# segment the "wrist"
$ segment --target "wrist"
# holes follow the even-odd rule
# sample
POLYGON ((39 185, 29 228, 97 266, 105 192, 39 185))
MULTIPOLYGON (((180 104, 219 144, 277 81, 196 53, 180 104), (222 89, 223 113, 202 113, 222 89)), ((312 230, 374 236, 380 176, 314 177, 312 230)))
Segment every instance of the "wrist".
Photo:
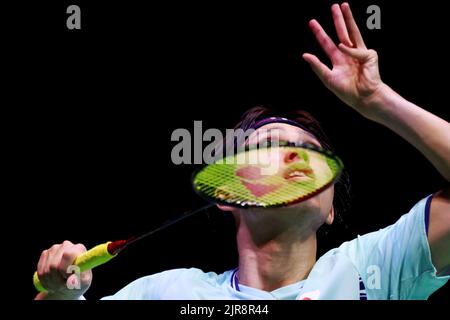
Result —
POLYGON ((393 105, 393 101, 389 101, 395 97, 393 90, 389 86, 382 82, 381 82, 373 92, 373 93, 365 97, 360 101, 358 109, 363 116, 373 121, 378 121, 383 118, 383 116, 389 107, 393 105))

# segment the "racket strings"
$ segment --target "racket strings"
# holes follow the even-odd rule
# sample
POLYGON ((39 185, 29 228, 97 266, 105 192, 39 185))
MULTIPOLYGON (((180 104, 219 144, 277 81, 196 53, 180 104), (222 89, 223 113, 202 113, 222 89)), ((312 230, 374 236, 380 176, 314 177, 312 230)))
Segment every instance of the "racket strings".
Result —
MULTIPOLYGON (((252 150, 226 158, 209 165, 196 174, 193 181, 195 190, 201 195, 213 201, 243 207, 249 206, 266 207, 285 205, 301 201, 318 193, 323 190, 336 180, 343 167, 341 161, 329 152, 322 152, 316 148, 306 147, 277 147, 284 149, 279 152, 290 152, 307 153, 311 172, 307 176, 290 178, 286 176, 279 170, 272 174, 260 174, 268 167, 257 163, 243 163, 242 159, 257 159, 249 152, 262 152, 252 150)), ((285 166, 289 170, 292 166, 292 173, 299 166, 297 162, 290 166, 285 166)))

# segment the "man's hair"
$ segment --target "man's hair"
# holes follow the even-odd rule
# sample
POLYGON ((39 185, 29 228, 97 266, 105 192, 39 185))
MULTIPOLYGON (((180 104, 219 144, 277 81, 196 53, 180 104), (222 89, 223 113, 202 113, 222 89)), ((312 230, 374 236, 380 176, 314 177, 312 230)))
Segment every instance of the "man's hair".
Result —
MULTIPOLYGON (((241 129, 245 131, 252 128, 260 120, 270 117, 282 117, 296 122, 306 129, 310 133, 319 141, 323 148, 335 152, 330 140, 321 127, 320 123, 311 114, 304 110, 288 111, 277 111, 267 106, 257 106, 248 110, 242 115, 240 120, 236 125, 234 129, 241 129)), ((335 218, 337 223, 343 223, 343 214, 349 210, 351 200, 349 173, 344 169, 338 180, 334 186, 334 194, 333 205, 335 212, 335 218)), ((327 232, 325 224, 323 230, 323 231, 327 232)))

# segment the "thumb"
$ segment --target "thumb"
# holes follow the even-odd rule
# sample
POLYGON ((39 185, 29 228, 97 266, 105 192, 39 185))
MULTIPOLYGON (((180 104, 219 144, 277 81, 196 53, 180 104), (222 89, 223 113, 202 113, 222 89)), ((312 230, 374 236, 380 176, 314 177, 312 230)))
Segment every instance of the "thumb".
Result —
POLYGON ((371 59, 372 58, 376 58, 377 54, 375 50, 370 49, 354 48, 349 47, 342 43, 341 42, 338 46, 341 51, 351 57, 361 61, 367 61, 371 59))

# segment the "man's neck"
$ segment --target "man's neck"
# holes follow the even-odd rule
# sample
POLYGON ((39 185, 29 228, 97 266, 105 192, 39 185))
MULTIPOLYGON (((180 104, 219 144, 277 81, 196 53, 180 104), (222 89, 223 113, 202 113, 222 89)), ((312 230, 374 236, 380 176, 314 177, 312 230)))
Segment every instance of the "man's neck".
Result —
POLYGON ((278 288, 297 282, 306 278, 314 265, 316 260, 316 233, 310 228, 306 226, 301 227, 293 225, 284 226, 282 221, 272 221, 266 229, 267 221, 258 226, 253 224, 251 228, 243 221, 239 223, 237 235, 237 240, 239 252, 239 266, 238 277, 239 283, 251 287, 267 291, 272 291, 278 288))

